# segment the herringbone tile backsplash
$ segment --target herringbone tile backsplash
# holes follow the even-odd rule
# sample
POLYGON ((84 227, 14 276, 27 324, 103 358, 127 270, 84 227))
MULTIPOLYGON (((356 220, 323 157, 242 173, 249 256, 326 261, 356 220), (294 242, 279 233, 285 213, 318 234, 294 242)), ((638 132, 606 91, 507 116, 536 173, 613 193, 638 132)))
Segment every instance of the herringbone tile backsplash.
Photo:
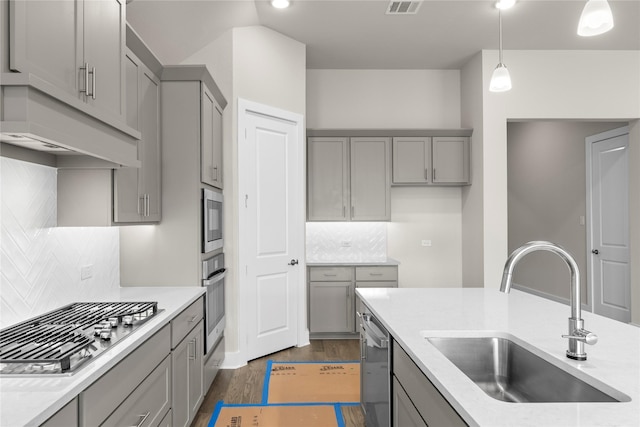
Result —
POLYGON ((93 301, 106 291, 119 287, 119 236, 117 228, 56 228, 57 194, 56 169, 11 159, 0 157, 0 272, 0 326, 4 327, 75 301, 93 301), (93 276, 82 281, 80 271, 83 266, 93 266, 93 276))
POLYGON ((307 262, 329 263, 334 262, 342 263, 355 262, 387 262, 387 223, 375 222, 307 222, 306 227, 306 258, 307 262))

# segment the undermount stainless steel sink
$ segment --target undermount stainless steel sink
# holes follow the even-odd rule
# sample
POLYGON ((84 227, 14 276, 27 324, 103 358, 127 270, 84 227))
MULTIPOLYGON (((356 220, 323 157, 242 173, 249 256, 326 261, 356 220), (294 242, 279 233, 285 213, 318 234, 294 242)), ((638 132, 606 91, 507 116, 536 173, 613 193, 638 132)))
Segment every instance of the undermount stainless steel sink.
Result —
POLYGON ((612 402, 631 401, 627 396, 612 389, 608 393, 593 386, 547 361, 509 339, 500 337, 425 337, 434 346, 488 395, 495 399, 507 402, 612 402))

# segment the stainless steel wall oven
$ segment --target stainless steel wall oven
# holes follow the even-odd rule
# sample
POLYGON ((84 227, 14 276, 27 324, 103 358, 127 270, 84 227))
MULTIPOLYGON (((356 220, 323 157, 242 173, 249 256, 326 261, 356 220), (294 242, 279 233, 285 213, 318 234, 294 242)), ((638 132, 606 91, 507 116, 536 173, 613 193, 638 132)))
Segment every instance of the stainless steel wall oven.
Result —
POLYGON ((202 270, 203 274, 203 285, 206 289, 205 298, 205 321, 206 325, 205 342, 205 354, 209 353, 220 339, 223 334, 225 326, 225 280, 226 270, 224 266, 224 254, 221 253, 204 261, 202 270))

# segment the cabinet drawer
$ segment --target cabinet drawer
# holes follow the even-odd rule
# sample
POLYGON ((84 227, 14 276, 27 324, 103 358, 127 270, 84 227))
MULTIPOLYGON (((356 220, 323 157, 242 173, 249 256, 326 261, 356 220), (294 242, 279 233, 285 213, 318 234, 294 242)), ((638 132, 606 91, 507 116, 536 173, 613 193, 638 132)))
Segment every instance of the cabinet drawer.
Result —
POLYGON ((394 340, 393 345, 393 374, 402 386, 407 395, 426 423, 428 425, 440 426, 461 427, 467 425, 439 392, 400 346, 394 340))
POLYGON ((141 427, 146 426, 153 427, 158 426, 171 406, 171 357, 167 356, 163 361, 134 391, 102 425, 102 427, 135 426, 141 427))
POLYGON ((184 338, 198 323, 203 317, 203 313, 204 307, 202 298, 200 298, 193 303, 171 321, 171 349, 175 348, 184 338))
POLYGON ((146 341, 142 345, 95 382, 81 394, 81 425, 88 426, 99 426, 123 401, 163 360, 170 352, 170 325, 167 325, 146 341))
POLYGON ((356 288, 396 288, 399 286, 398 285, 397 281, 359 281, 361 282, 356 282, 356 288))
POLYGON ((78 426, 78 398, 76 397, 41 425, 41 427, 74 427, 78 426))
POLYGON ((368 267, 355 267, 356 281, 397 281, 398 277, 398 272, 396 266, 372 266, 368 267))
POLYGON ((311 267, 309 270, 309 281, 349 281, 353 280, 353 267, 311 267))

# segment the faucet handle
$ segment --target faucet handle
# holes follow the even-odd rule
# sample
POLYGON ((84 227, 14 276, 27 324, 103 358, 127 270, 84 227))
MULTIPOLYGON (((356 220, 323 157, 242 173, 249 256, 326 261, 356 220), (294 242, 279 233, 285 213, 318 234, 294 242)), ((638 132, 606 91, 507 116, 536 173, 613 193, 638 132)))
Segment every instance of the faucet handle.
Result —
POLYGON ((584 329, 576 329, 569 335, 562 335, 563 338, 580 341, 590 345, 595 345, 598 341, 598 337, 596 334, 584 329))

